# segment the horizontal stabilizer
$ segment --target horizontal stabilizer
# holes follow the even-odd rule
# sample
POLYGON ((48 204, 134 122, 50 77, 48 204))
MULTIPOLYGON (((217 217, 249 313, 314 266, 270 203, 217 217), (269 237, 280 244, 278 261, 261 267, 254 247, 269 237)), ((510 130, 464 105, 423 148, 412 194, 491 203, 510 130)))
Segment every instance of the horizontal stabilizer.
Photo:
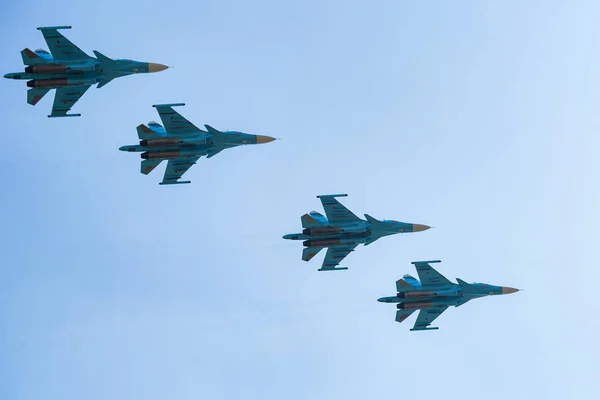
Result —
POLYGON ((140 172, 143 174, 147 175, 160 164, 163 160, 164 159, 146 159, 141 161, 141 168, 140 172))
POLYGON ((136 129, 140 140, 149 139, 159 139, 164 137, 158 133, 144 124, 140 124, 136 129))
POLYGON ((302 227, 305 228, 309 228, 321 226, 322 226, 326 224, 321 221, 317 220, 316 218, 311 215, 307 214, 305 214, 301 217, 302 227))
POLYGON ((44 64, 48 63, 48 61, 41 57, 39 55, 28 48, 27 48, 23 50, 22 49, 21 54, 24 65, 31 66, 37 65, 44 64))
POLYGON ((47 94, 50 89, 46 88, 32 88, 27 91, 27 100, 28 104, 35 105, 47 94))
POLYGON ((349 268, 345 267, 334 267, 332 268, 321 268, 317 270, 320 271, 329 271, 342 270, 346 270, 349 268))
POLYGON ((302 260, 305 261, 309 261, 323 249, 323 247, 308 247, 303 249, 302 260))
POLYGON ((415 310, 416 309, 410 309, 406 310, 399 310, 397 311, 395 321, 401 323, 409 317, 415 310))

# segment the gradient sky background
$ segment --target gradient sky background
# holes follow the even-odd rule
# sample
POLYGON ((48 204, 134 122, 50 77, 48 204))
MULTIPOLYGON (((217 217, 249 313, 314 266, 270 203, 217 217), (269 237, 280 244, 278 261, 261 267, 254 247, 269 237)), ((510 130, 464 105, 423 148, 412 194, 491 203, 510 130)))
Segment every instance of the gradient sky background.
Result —
POLYGON ((64 34, 90 55, 95 48, 110 57, 131 58, 176 66, 162 73, 118 79, 100 90, 90 89, 73 110, 80 118, 48 119, 53 93, 34 107, 27 104, 25 82, 0 81, 2 139, 0 210, 0 398, 10 400, 123 399, 346 399, 402 398, 571 399, 600 397, 598 273, 600 84, 598 65, 600 5, 597 1, 293 1, 113 1, 93 2, 8 0, 1 8, 0 74, 22 71, 20 49, 46 47, 38 25, 73 25, 64 34), (160 187, 163 165, 148 177, 139 174, 139 156, 118 151, 119 146, 137 143, 135 126, 158 118, 152 103, 186 102, 180 112, 196 124, 275 136, 283 140, 265 145, 233 149, 199 163, 186 174, 192 185, 160 187), (345 261, 348 272, 317 273, 323 254, 306 264, 301 259, 302 244, 281 239, 282 234, 299 231, 301 214, 321 207, 316 194, 349 193, 343 203, 357 214, 434 225, 435 230, 387 238, 351 254, 345 261), (395 308, 375 300, 395 293, 394 280, 415 270, 410 261, 440 259, 439 271, 449 277, 526 289, 514 295, 482 299, 448 311, 436 321, 439 331, 410 333, 415 316, 401 325, 394 322, 395 308))

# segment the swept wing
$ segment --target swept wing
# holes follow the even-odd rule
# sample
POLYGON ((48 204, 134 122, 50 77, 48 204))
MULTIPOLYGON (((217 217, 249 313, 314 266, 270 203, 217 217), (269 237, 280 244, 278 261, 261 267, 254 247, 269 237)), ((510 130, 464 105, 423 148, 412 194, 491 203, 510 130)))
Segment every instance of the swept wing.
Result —
POLYGON ((421 284, 423 287, 440 286, 450 286, 455 285, 446 278, 431 266, 430 263, 439 263, 439 260, 432 261, 421 261, 413 262, 418 273, 421 284))
POLYGON ((201 156, 195 156, 195 157, 172 159, 169 160, 164 174, 163 181, 159 184, 163 185, 172 184, 177 184, 190 183, 190 181, 179 181, 183 174, 196 163, 201 156))
POLYGON ((341 195, 323 195, 317 196, 321 201, 328 220, 333 224, 362 222, 363 221, 334 198, 337 197, 343 197, 347 196, 345 193, 341 195))
POLYGON ((70 29, 70 26, 58 26, 56 27, 40 27, 38 28, 42 33, 52 55, 55 60, 60 61, 71 61, 86 60, 91 58, 69 40, 57 31, 60 29, 70 29))
POLYGON ((343 267, 341 268, 336 268, 337 265, 357 247, 357 244, 350 245, 344 246, 339 246, 329 247, 323 262, 322 266, 318 271, 326 271, 333 270, 348 269, 343 267))
POLYGON ((81 85, 79 86, 62 87, 56 89, 52 111, 50 117, 80 116, 82 114, 66 114, 91 86, 89 85, 81 85))
POLYGON ((157 110, 168 136, 177 138, 178 137, 201 136, 207 137, 210 136, 207 132, 203 131, 197 127, 172 108, 176 106, 184 106, 184 103, 178 103, 176 104, 165 104, 153 105, 157 110))
POLYGON ((429 327, 429 325, 445 311, 449 306, 442 306, 440 307, 421 309, 414 326, 411 331, 425 330, 429 330, 438 329, 437 327, 429 327))

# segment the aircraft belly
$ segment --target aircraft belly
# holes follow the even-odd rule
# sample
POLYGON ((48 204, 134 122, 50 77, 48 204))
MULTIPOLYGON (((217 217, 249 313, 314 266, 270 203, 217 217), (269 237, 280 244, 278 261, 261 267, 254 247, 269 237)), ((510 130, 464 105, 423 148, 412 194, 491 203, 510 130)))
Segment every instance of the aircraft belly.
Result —
POLYGON ((337 235, 331 236, 326 236, 321 235, 317 236, 309 236, 309 239, 304 242, 304 246, 309 247, 330 247, 341 246, 356 245, 364 243, 364 238, 358 237, 349 237, 337 235))
POLYGON ((157 152, 172 151, 178 151, 181 155, 181 157, 188 157, 201 155, 201 156, 206 154, 206 150, 198 146, 186 146, 178 145, 176 146, 160 146, 152 147, 142 146, 138 146, 141 151, 157 152))

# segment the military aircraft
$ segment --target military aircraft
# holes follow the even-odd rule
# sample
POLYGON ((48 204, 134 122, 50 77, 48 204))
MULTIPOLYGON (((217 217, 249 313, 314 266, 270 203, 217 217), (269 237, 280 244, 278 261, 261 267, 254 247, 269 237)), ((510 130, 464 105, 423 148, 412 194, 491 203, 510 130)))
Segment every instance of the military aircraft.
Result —
POLYGON ((163 71, 169 67, 164 65, 123 59, 112 59, 94 50, 96 58, 89 56, 57 31, 61 29, 70 29, 70 26, 53 26, 51 27, 39 27, 50 50, 51 54, 44 50, 39 49, 34 52, 27 48, 21 51, 23 62, 27 67, 24 72, 10 73, 3 76, 9 79, 28 80, 27 102, 32 105, 37 104, 49 90, 56 89, 52 112, 48 117, 74 117, 82 114, 67 114, 74 105, 92 85, 98 83, 97 88, 101 88, 115 78, 133 74, 163 71))
POLYGON ((458 307, 473 299, 491 295, 501 295, 514 293, 520 290, 510 287, 495 286, 483 283, 469 283, 457 278, 458 285, 451 282, 432 267, 430 263, 439 263, 440 259, 432 261, 420 261, 414 262, 420 281, 409 275, 404 275, 396 284, 398 294, 395 296, 378 298, 378 302, 391 303, 397 303, 396 321, 401 323, 411 315, 416 309, 420 311, 414 326, 410 331, 431 330, 439 328, 428 326, 450 306, 458 307))
POLYGON ((202 156, 210 158, 226 149, 242 145, 267 143, 275 140, 275 138, 268 136, 250 134, 234 131, 220 131, 208 125, 204 125, 206 131, 199 129, 171 107, 184 106, 184 102, 174 104, 163 104, 153 105, 157 110, 165 127, 153 121, 148 123, 148 126, 142 124, 137 127, 138 136, 140 140, 139 145, 131 145, 119 147, 121 151, 134 152, 142 152, 141 173, 148 174, 164 160, 168 160, 163 180, 160 185, 175 184, 187 184, 191 181, 179 181, 183 174, 202 156))
POLYGON ((346 267, 335 267, 360 244, 369 245, 381 237, 401 233, 418 232, 431 228, 426 225, 407 223, 390 220, 378 220, 365 213, 366 220, 362 220, 335 199, 337 197, 346 197, 346 194, 317 195, 321 201, 327 217, 315 211, 305 214, 301 218, 303 229, 302 233, 285 234, 282 238, 292 240, 303 240, 304 249, 302 257, 303 261, 309 261, 324 248, 328 248, 322 266, 318 271, 346 270, 346 267))

